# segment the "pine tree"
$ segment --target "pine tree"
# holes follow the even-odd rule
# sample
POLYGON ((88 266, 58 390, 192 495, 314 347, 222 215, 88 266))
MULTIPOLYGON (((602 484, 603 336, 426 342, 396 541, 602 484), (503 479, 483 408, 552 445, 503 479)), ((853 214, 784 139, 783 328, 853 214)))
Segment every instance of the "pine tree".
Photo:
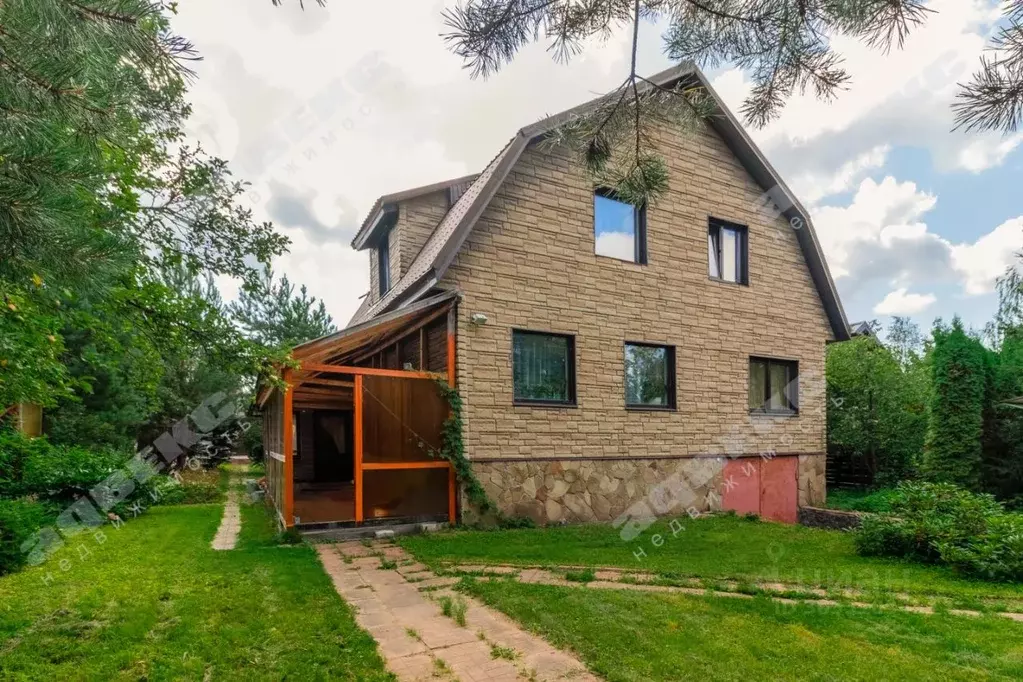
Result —
POLYGON ((241 290, 238 300, 229 305, 229 313, 241 327, 249 338, 270 348, 289 348, 300 343, 332 333, 336 330, 332 318, 327 312, 324 302, 308 295, 306 286, 302 285, 296 294, 295 287, 285 274, 278 280, 271 269, 267 269, 262 278, 254 288, 241 290))
MULTIPOLYGON (((513 60, 524 44, 546 40, 553 56, 562 62, 583 51, 588 41, 609 36, 616 28, 632 28, 632 67, 622 82, 589 113, 576 115, 559 130, 563 140, 582 154, 596 181, 615 188, 623 199, 634 202, 656 199, 666 189, 667 173, 663 160, 653 153, 648 135, 651 124, 668 119, 684 129, 708 113, 704 95, 698 88, 662 88, 641 77, 635 69, 641 19, 668 20, 664 50, 677 63, 691 61, 704 68, 727 63, 742 68, 754 85, 741 110, 747 122, 760 128, 779 115, 786 101, 796 93, 811 92, 820 99, 832 100, 850 79, 831 40, 836 34, 854 38, 882 52, 902 47, 908 34, 933 12, 920 0, 602 0, 467 0, 443 14, 451 32, 444 37, 475 77, 488 77, 513 60)), ((974 81, 962 87, 955 111, 959 125, 969 129, 1015 130, 1023 114, 1023 0, 1011 0, 1006 4, 1004 24, 974 81)))

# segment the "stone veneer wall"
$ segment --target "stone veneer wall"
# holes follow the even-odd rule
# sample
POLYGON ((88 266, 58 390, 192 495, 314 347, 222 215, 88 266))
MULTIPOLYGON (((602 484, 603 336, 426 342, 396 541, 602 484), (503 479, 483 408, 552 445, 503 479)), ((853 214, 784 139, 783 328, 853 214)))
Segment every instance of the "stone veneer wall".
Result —
POLYGON ((484 487, 501 511, 514 516, 528 517, 541 524, 571 523, 614 520, 634 504, 646 500, 657 485, 680 474, 686 482, 692 481, 693 505, 700 511, 719 510, 725 458, 687 458, 683 459, 607 460, 509 461, 474 463, 474 469, 484 487))
MULTIPOLYGON (((728 458, 723 456, 664 459, 564 460, 475 462, 473 468, 488 494, 502 512, 513 516, 528 517, 542 525, 568 523, 613 521, 637 503, 646 502, 658 516, 679 516, 691 506, 702 512, 720 510, 724 491, 724 466, 728 458), (656 494, 652 494, 660 484, 673 480, 682 484, 685 501, 669 509, 659 508, 656 494)), ((824 479, 823 456, 799 455, 799 478, 792 485, 798 485, 800 507, 812 499, 818 504, 823 502, 824 479)))

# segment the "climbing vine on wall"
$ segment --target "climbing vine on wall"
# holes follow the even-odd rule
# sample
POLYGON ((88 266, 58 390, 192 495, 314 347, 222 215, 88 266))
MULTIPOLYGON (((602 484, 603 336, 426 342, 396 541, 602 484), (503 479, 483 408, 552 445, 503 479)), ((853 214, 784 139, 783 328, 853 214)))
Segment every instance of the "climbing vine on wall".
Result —
POLYGON ((463 430, 462 401, 458 391, 444 380, 439 378, 435 381, 442 396, 448 403, 451 412, 442 427, 442 445, 440 455, 449 461, 454 468, 458 482, 466 493, 468 499, 478 510, 482 514, 496 512, 496 506, 489 497, 473 471, 470 463, 465 454, 463 430))

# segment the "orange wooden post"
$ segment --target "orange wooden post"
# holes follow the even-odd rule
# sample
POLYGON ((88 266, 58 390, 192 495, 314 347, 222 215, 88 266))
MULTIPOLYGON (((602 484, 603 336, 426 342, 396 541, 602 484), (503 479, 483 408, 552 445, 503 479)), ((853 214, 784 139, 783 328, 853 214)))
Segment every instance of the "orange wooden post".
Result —
POLYGON ((283 423, 282 434, 284 455, 283 476, 284 491, 283 492, 284 508, 283 512, 285 525, 290 528, 294 526, 294 502, 293 495, 294 491, 293 472, 294 449, 293 436, 293 390, 290 380, 290 370, 285 370, 282 377, 286 383, 283 401, 282 419, 283 423))
POLYGON ((356 375, 354 379, 354 463, 355 489, 355 521, 360 522, 364 521, 363 506, 363 408, 363 375, 356 375))
MULTIPOLYGON (((447 378, 449 386, 454 388, 456 384, 456 364, 455 360, 456 352, 455 334, 456 330, 456 308, 452 307, 448 312, 447 325, 447 378)), ((452 525, 457 524, 457 486, 456 473, 453 465, 449 465, 449 520, 452 525)))

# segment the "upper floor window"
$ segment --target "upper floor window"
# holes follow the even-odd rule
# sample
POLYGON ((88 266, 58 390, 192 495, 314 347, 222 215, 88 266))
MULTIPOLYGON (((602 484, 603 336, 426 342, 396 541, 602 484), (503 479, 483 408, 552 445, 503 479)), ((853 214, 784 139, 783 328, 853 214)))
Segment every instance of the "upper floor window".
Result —
POLYGON ((594 216, 595 254, 641 264, 646 263, 646 241, 645 208, 624 202, 616 198, 613 191, 601 188, 594 192, 594 216))
POLYGON ((675 409, 675 351, 674 347, 635 343, 625 343, 625 391, 627 408, 667 409, 675 409))
POLYGON ((749 408, 751 412, 786 414, 792 414, 798 411, 798 365, 797 361, 751 357, 749 365, 749 408))
POLYGON ((748 231, 746 226, 711 218, 709 223, 708 236, 709 278, 748 285, 748 231))
POLYGON ((520 403, 561 404, 570 405, 575 403, 575 361, 574 340, 573 336, 518 330, 513 330, 513 367, 514 401, 520 403))
POLYGON ((381 240, 377 248, 379 287, 381 297, 390 289, 391 283, 390 263, 389 242, 389 233, 386 233, 381 240))

